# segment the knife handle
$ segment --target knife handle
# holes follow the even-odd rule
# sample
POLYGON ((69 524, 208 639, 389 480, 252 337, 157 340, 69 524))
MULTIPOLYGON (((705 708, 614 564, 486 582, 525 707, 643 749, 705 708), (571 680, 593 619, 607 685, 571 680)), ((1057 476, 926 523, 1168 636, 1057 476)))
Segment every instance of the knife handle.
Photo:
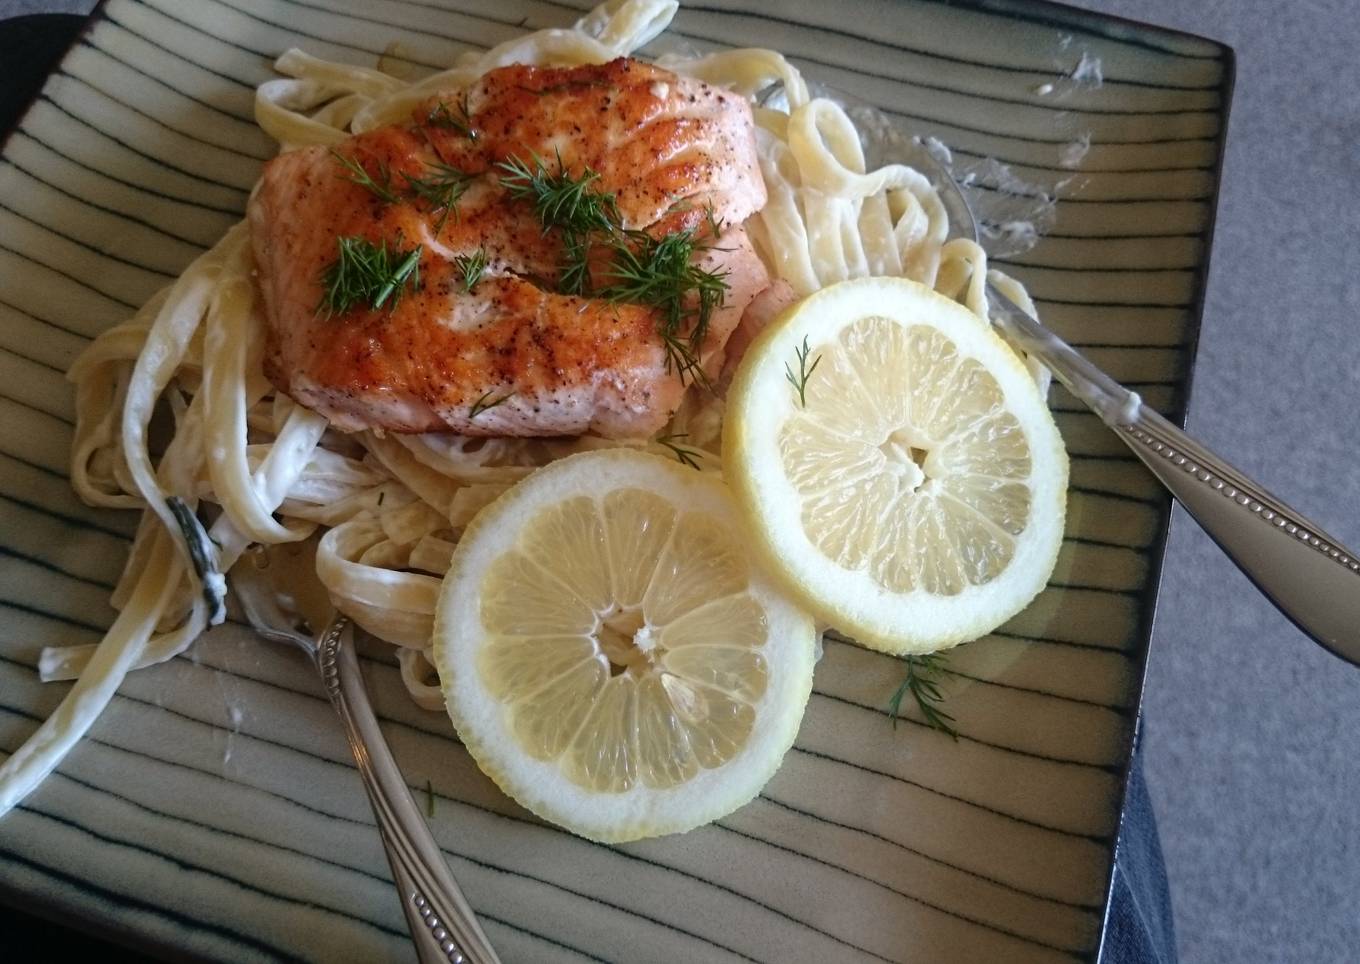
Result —
POLYGON ((1325 648, 1343 659, 1360 666, 1360 559, 1322 529, 1142 403, 1138 398, 989 284, 987 291, 992 323, 1016 346, 1048 366, 1057 380, 1095 412, 1119 436, 1247 576, 1297 626, 1325 648))
POLYGON ((1360 665, 1360 562, 1354 554, 1310 520, 1217 456, 1151 409, 1141 406, 1136 418, 1117 427, 1120 436, 1212 538, 1267 597, 1303 631, 1340 658, 1360 665))

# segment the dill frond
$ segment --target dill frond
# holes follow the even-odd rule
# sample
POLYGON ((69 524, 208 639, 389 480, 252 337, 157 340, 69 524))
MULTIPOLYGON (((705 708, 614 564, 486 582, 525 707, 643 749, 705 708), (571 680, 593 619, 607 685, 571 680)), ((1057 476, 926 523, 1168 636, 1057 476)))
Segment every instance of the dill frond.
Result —
POLYGON ((617 233, 620 219, 614 194, 596 191, 592 186, 601 175, 587 166, 579 177, 574 177, 567 170, 558 154, 556 173, 549 172, 541 157, 532 155, 532 166, 516 156, 498 163, 500 182, 512 199, 530 202, 545 232, 556 227, 562 231, 563 249, 558 285, 562 293, 582 296, 588 294, 590 286, 589 257, 592 240, 599 236, 610 237, 617 233))
MULTIPOLYGON (((501 184, 511 198, 531 203, 545 231, 555 228, 562 231, 563 251, 558 287, 562 293, 583 296, 591 294, 590 254, 594 243, 606 246, 610 262, 604 271, 607 284, 594 293, 613 302, 639 304, 658 310, 658 333, 665 349, 667 370, 705 385, 707 381, 698 360, 714 311, 723 305, 728 286, 725 272, 703 270, 692 263, 695 255, 709 246, 699 242, 694 227, 656 238, 642 231, 624 231, 615 195, 594 189, 599 173, 587 167, 579 177, 569 174, 559 154, 554 174, 536 154, 530 164, 515 156, 497 164, 501 184)), ((721 228, 710 207, 706 223, 716 238, 721 228)))
POLYGON ((516 156, 496 164, 500 174, 500 182, 512 199, 530 201, 545 230, 556 227, 570 233, 585 235, 593 231, 613 233, 619 220, 615 195, 594 190, 591 186, 601 175, 587 166, 580 177, 572 177, 558 155, 556 173, 549 172, 541 158, 534 154, 532 167, 516 156))
POLYGON ((376 244, 358 236, 337 237, 338 257, 325 268, 321 279, 323 290, 322 298, 316 310, 328 317, 344 313, 359 304, 366 304, 374 310, 380 309, 391 297, 394 308, 406 286, 416 287, 419 283, 419 261, 423 248, 419 245, 409 251, 402 251, 400 239, 391 248, 386 241, 376 244))
POLYGON ((456 204, 476 176, 441 162, 435 162, 427 165, 430 173, 417 177, 404 174, 407 184, 407 192, 413 197, 429 204, 432 212, 443 211, 435 229, 436 238, 443 229, 451 213, 456 213, 456 204))
POLYGON ((820 354, 814 359, 811 366, 806 365, 810 352, 807 338, 805 335, 801 348, 795 347, 795 354, 798 359, 798 373, 795 375, 788 362, 785 363, 785 373, 786 379, 798 393, 800 407, 806 409, 806 389, 808 380, 822 359, 820 354))
POLYGON ((472 122, 468 104, 468 94, 464 92, 455 106, 451 107, 446 100, 439 100, 428 112, 424 123, 429 126, 455 130, 472 141, 476 141, 479 135, 472 122))
POLYGON ((476 419, 479 415, 504 403, 514 396, 515 392, 512 391, 498 397, 493 397, 493 391, 487 391, 474 402, 469 411, 469 420, 476 419))
POLYGON ((697 460, 705 455, 701 451, 681 445, 677 440, 687 438, 687 433, 674 433, 657 437, 654 441, 670 450, 680 463, 697 470, 701 470, 701 466, 697 460))
POLYGON ((957 740, 958 734, 952 725, 955 721, 953 717, 939 708, 945 697, 939 686, 939 678, 945 671, 946 656, 939 653, 921 655, 906 655, 903 660, 906 667, 906 676, 889 701, 889 713, 895 726, 900 714, 902 702, 909 694, 914 701, 925 724, 957 740))
POLYGON ((330 153, 348 172, 348 180, 366 189, 385 203, 389 204, 399 202, 399 196, 392 188, 390 171, 386 162, 379 160, 375 166, 379 175, 375 179, 356 158, 348 157, 331 148, 330 153))
POLYGON ((694 256, 704 248, 697 242, 693 229, 685 229, 657 239, 644 232, 627 232, 613 242, 613 260, 606 273, 613 282, 601 290, 600 295, 612 301, 647 305, 659 310, 659 331, 667 352, 667 368, 676 370, 683 381, 687 375, 698 381, 704 380, 698 357, 707 334, 713 312, 723 304, 727 290, 726 272, 705 270, 693 263, 694 256))
POLYGON ((590 235, 567 232, 563 239, 563 249, 558 288, 561 293, 579 296, 584 296, 589 293, 590 285, 589 258, 590 244, 590 235))
POLYGON ((453 257, 453 263, 463 276, 463 288, 466 293, 471 293, 480 280, 488 265, 488 257, 484 247, 479 247, 470 254, 453 257))

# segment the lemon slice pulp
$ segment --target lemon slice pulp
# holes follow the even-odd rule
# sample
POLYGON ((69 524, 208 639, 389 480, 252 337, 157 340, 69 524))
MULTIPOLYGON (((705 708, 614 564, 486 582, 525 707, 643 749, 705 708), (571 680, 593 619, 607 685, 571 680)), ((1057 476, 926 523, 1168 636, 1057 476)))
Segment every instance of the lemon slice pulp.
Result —
POLYGON ((989 327, 965 308, 912 281, 870 277, 827 287, 792 308, 766 330, 744 358, 729 395, 724 436, 724 466, 764 558, 789 590, 819 617, 873 648, 894 652, 928 652, 985 634, 1024 607, 1048 581, 1062 540, 1068 465, 1062 441, 1047 406, 1021 361, 989 327))
POLYGON ((441 593, 435 624, 435 657, 451 718, 480 767, 522 805, 593 840, 618 841, 685 830, 725 814, 750 799, 768 779, 793 741, 811 686, 815 634, 809 617, 761 579, 750 563, 731 496, 719 481, 658 457, 625 449, 574 455, 537 471, 478 514, 460 542, 441 593))

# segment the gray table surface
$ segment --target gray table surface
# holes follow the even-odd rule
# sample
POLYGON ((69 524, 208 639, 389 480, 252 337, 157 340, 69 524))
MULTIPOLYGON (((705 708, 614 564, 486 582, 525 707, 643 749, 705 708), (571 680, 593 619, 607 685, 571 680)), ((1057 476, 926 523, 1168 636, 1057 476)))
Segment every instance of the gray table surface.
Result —
MULTIPOLYGON (((1237 81, 1189 427, 1195 434, 1354 547, 1360 547, 1360 479, 1352 469, 1360 442, 1360 64, 1360 18, 1355 0, 1199 0, 1081 0, 1079 6, 1201 34, 1231 44, 1237 51, 1237 81)), ((1315 962, 1355 960, 1360 943, 1360 767, 1352 752, 1360 732, 1360 675, 1294 631, 1179 509, 1170 543, 1145 698, 1146 768, 1168 862, 1180 954, 1184 962, 1315 962)), ((0 17, 39 12, 85 12, 90 0, 0 0, 0 17)))

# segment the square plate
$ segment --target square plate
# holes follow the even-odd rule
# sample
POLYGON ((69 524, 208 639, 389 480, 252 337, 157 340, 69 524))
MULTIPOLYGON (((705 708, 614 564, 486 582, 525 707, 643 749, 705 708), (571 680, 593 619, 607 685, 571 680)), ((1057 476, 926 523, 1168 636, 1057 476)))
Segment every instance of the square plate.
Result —
MULTIPOLYGON (((394 750, 418 796, 429 795, 434 832, 505 960, 1050 961, 1097 955, 1169 512, 1162 491, 1098 420, 1058 388, 1052 400, 1073 461, 1067 539, 1049 589, 1009 625, 951 655, 948 706, 963 735, 956 741, 910 720, 893 727, 884 708, 902 673, 896 660, 829 640, 797 745, 759 799, 714 825, 680 836, 605 848, 544 825, 508 801, 470 762, 445 719, 408 703, 389 652, 370 650, 365 668, 394 750)), ((12 753, 66 691, 37 681, 41 645, 96 641, 112 619, 108 592, 121 569, 134 518, 83 507, 66 483, 74 400, 62 372, 93 335, 123 319, 237 220, 272 142, 252 123, 253 90, 290 45, 333 59, 422 72, 535 27, 570 24, 585 8, 575 4, 496 0, 108 0, 4 147, 0 189, 0 748, 12 753)), ((783 2, 776 17, 757 0, 684 7, 673 28, 696 46, 766 46, 784 51, 816 78, 863 98, 949 145, 964 165, 994 158, 1059 200, 1039 246, 1002 264, 1028 284, 1046 321, 1171 418, 1183 412, 1203 293, 1233 64, 1231 51, 1216 43, 1040 2, 783 2)), ((0 822, 0 878, 11 897, 98 925, 135 930, 145 942, 218 959, 408 960, 411 952, 387 867, 345 743, 303 659, 229 625, 212 632, 184 657, 131 676, 95 728, 39 790, 0 822)))

